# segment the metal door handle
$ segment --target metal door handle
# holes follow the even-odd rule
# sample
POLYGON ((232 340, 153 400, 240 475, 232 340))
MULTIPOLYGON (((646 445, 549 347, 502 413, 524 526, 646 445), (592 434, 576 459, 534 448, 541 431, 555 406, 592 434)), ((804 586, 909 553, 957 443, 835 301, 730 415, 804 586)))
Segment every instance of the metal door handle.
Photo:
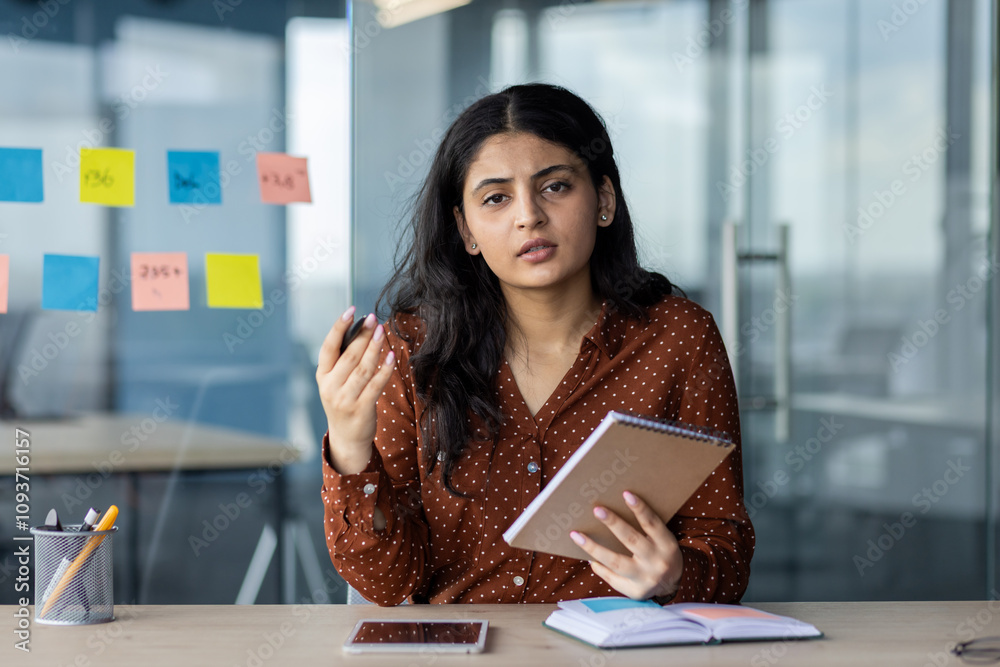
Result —
POLYGON ((785 303, 783 308, 774 308, 775 371, 774 376, 774 392, 772 397, 752 396, 743 402, 743 409, 775 409, 775 440, 779 443, 786 443, 790 439, 791 423, 791 310, 789 300, 791 293, 791 280, 789 266, 789 224, 778 225, 778 250, 773 253, 740 252, 738 248, 739 222, 727 221, 722 224, 721 239, 721 331, 728 353, 734 377, 738 386, 739 358, 743 349, 740 339, 739 292, 739 266, 741 262, 769 261, 775 263, 777 268, 776 292, 785 303))

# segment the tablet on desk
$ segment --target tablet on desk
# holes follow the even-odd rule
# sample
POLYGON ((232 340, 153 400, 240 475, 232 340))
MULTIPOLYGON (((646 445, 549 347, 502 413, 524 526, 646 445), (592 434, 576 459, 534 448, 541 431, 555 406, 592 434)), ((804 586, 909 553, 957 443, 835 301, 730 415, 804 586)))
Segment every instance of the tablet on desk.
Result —
POLYGON ((393 652, 433 652, 478 653, 484 650, 488 620, 458 619, 454 620, 436 619, 362 619, 357 623, 344 645, 344 651, 348 653, 393 652))

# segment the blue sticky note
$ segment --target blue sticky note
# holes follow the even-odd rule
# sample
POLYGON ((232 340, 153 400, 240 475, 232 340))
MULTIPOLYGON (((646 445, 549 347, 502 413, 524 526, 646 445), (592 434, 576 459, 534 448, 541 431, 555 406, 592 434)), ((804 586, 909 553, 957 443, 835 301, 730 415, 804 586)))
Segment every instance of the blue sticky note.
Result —
POLYGON ((219 152, 182 151, 167 151, 170 204, 222 204, 220 180, 219 152))
POLYGON ((43 264, 42 309, 53 310, 96 311, 98 303, 99 257, 45 254, 43 264))
POLYGON ((42 202, 44 197, 43 188, 42 149, 0 148, 0 201, 38 203, 42 202))
POLYGON ((646 600, 634 600, 626 598, 598 598, 589 600, 585 599, 580 601, 593 612, 598 613, 626 609, 648 607, 660 607, 654 602, 646 600))

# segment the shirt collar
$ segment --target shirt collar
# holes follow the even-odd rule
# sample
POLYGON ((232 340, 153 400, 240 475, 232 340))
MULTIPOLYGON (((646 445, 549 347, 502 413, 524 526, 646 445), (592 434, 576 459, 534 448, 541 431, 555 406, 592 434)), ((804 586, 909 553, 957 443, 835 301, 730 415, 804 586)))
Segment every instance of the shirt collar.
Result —
POLYGON ((609 358, 613 358, 620 350, 626 327, 625 319, 619 311, 611 306, 606 298, 602 303, 602 309, 597 321, 585 337, 600 349, 609 358))

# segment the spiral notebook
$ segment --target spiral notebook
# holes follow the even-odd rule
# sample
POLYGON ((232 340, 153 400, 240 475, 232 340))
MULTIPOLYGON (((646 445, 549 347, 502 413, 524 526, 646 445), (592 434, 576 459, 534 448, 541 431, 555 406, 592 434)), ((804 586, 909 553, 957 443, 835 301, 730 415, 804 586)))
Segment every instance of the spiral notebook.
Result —
POLYGON ((589 555, 573 542, 568 533, 573 530, 584 533, 603 546, 623 554, 631 553, 593 514, 593 507, 599 504, 615 512, 638 528, 638 523, 622 496, 624 490, 630 490, 647 502, 664 521, 669 521, 736 446, 727 435, 715 430, 676 422, 611 411, 504 534, 504 538, 511 546, 574 558, 589 559, 589 555))

